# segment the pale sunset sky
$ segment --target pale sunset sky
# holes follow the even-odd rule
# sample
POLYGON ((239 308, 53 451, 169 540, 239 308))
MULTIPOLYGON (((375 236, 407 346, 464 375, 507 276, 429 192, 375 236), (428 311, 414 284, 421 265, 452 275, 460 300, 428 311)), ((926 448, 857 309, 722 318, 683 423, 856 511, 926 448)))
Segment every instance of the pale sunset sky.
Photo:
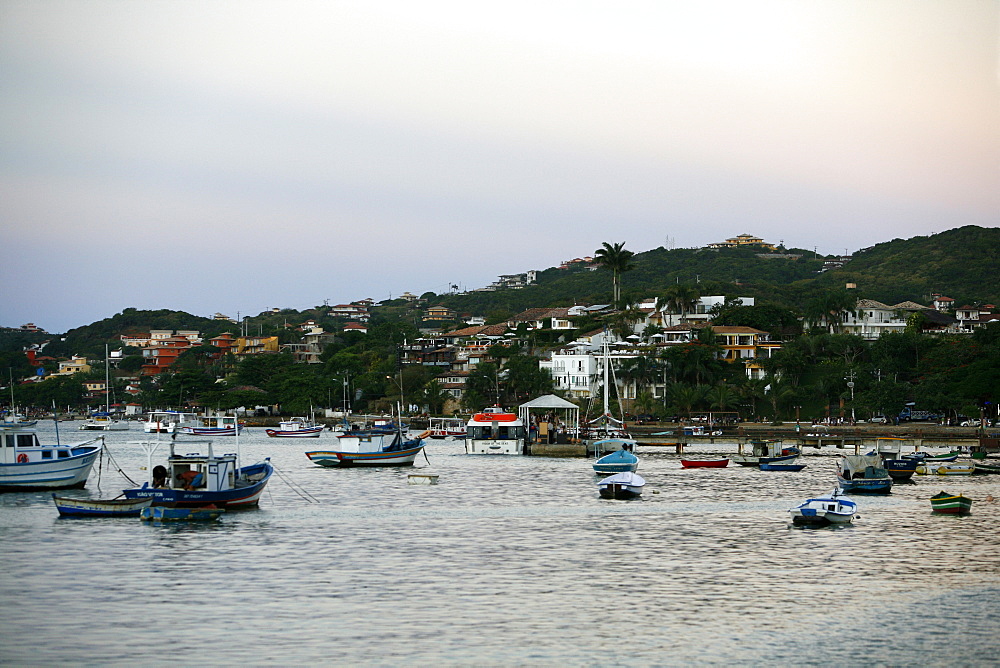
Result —
POLYGON ((663 245, 689 248, 749 232, 773 243, 840 254, 888 240, 936 233, 965 225, 1000 226, 1000 7, 996 1, 930 0, 481 2, 469 1, 194 1, 2 0, 0 4, 0 217, 6 253, 0 269, 0 327, 32 322, 55 334, 111 316, 125 308, 184 310, 201 316, 253 314, 271 307, 305 309, 322 303, 485 286, 499 275, 546 268, 592 252, 607 240, 639 252, 663 245))

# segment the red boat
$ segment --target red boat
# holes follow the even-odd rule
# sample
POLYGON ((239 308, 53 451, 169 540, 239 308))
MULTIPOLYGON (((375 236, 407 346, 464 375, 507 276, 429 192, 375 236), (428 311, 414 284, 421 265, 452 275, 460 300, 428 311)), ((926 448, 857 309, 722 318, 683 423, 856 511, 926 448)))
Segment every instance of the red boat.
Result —
POLYGON ((728 466, 729 460, 727 457, 722 459, 706 460, 699 460, 681 459, 681 464, 683 468, 722 468, 728 466))

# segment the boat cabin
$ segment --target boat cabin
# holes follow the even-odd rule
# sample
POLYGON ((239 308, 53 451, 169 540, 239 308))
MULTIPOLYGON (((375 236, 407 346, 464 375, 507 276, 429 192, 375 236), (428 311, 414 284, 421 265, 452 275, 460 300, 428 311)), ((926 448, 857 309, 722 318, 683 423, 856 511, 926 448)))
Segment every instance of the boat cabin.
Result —
POLYGON ((236 480, 236 454, 214 455, 211 442, 188 441, 180 443, 181 447, 188 448, 193 445, 203 446, 200 451, 177 454, 175 450, 176 443, 171 443, 171 449, 168 461, 168 486, 174 489, 183 489, 189 486, 193 489, 208 491, 220 491, 234 489, 236 480))
POLYGON ((39 441, 35 432, 10 429, 0 429, 0 464, 13 464, 34 463, 67 458, 80 453, 74 453, 75 446, 60 446, 42 445, 39 441))

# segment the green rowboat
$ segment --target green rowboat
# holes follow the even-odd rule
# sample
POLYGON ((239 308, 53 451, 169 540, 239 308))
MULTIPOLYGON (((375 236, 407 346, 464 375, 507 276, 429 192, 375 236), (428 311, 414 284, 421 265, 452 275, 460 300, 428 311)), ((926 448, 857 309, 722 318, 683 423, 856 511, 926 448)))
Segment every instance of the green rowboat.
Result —
POLYGON ((936 513, 962 515, 970 513, 972 503, 971 499, 962 495, 953 495, 943 491, 938 494, 930 498, 932 511, 936 513))

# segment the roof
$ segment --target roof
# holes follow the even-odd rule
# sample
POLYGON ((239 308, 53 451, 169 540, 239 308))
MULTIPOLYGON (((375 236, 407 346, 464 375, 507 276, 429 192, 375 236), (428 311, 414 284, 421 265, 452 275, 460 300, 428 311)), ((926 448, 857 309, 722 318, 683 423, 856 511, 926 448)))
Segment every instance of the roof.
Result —
POLYGON ((750 327, 742 326, 713 326, 712 329, 716 334, 766 334, 768 332, 750 327))
POLYGON ((508 330, 506 323, 493 325, 471 326, 443 334, 444 337, 453 338, 472 337, 481 334, 489 336, 499 336, 508 330))
POLYGON ((520 405, 519 408, 560 408, 564 409, 571 408, 576 409, 579 407, 575 404, 552 394, 542 396, 520 405))
POLYGON ((891 307, 895 309, 908 310, 933 310, 930 307, 922 305, 912 301, 905 301, 897 304, 891 307))
POLYGON ((857 302, 856 307, 860 309, 874 309, 893 310, 894 308, 876 300, 866 299, 859 299, 857 302))

